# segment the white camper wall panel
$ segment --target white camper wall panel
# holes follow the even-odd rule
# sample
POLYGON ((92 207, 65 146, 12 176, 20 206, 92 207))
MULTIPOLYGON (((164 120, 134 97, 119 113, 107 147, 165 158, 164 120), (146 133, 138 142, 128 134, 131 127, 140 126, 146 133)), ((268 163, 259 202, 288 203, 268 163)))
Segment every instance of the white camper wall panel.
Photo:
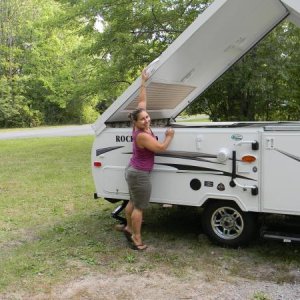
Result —
POLYGON ((263 163, 261 172, 262 176, 261 190, 262 196, 262 210, 266 212, 274 212, 290 214, 296 214, 300 215, 300 143, 300 132, 289 132, 265 132, 263 136, 262 161, 263 163))
MULTIPOLYGON (((236 146, 237 142, 232 138, 237 135, 245 140, 259 140, 259 128, 207 128, 199 126, 198 128, 175 128, 175 136, 168 151, 172 153, 174 157, 156 156, 155 161, 156 164, 153 173, 153 189, 151 201, 162 203, 170 203, 184 205, 200 206, 209 198, 228 199, 235 200, 243 210, 259 211, 259 204, 260 194, 253 196, 250 190, 245 190, 239 187, 231 188, 229 184, 231 179, 232 165, 232 151, 236 149, 238 161, 237 163, 238 173, 236 174, 246 178, 238 178, 238 183, 246 185, 255 185, 259 186, 259 171, 260 161, 259 152, 251 150, 251 145, 236 146), (241 157, 247 154, 252 154, 257 157, 257 161, 247 166, 248 171, 246 172, 246 168, 240 161, 241 157), (227 149, 229 153, 229 158, 223 162, 218 162, 217 155, 223 149, 227 149), (200 190, 195 191, 190 188, 190 181, 194 178, 199 179, 202 185, 200 190), (168 169, 163 173, 162 168, 167 162, 169 165, 179 166, 179 171, 171 173, 168 169), (218 190, 218 184, 224 184, 226 190, 222 191, 218 190), (188 166, 195 167, 195 169, 189 170, 188 166), (256 173, 252 170, 256 166, 256 173), (209 186, 210 182, 214 186, 209 186), (196 167, 200 167, 198 171, 196 167)), ((155 133, 160 129, 155 129, 155 133)))
MULTIPOLYGON (((246 190, 239 187, 230 187, 229 183, 231 179, 232 165, 232 151, 236 149, 238 161, 237 165, 238 183, 246 185, 259 185, 259 170, 260 159, 257 151, 253 151, 250 144, 238 145, 233 136, 238 136, 246 140, 258 140, 259 128, 208 128, 202 127, 184 128, 175 128, 175 136, 167 152, 156 155, 154 169, 151 176, 153 185, 151 202, 196 206, 200 206, 209 198, 215 198, 233 200, 237 202, 243 210, 258 211, 260 194, 253 196, 250 190, 246 190), (245 166, 240 160, 243 155, 251 153, 257 157, 257 161, 253 164, 245 166), (221 162, 217 159, 218 153, 223 149, 227 149, 229 154, 227 159, 221 162), (198 179, 201 183, 201 188, 193 190, 190 185, 192 179, 198 179), (224 190, 217 189, 220 184, 225 186, 224 190), (253 172, 254 166, 258 171, 253 172)), ((93 175, 98 196, 117 199, 129 199, 128 190, 124 175, 124 171, 130 159, 132 150, 131 138, 132 128, 106 128, 95 143, 92 152, 92 161, 100 161, 103 165, 99 168, 93 167, 93 175), (100 149, 114 149, 97 156, 95 151, 100 149)), ((165 128, 152 128, 159 141, 164 140, 165 128)))

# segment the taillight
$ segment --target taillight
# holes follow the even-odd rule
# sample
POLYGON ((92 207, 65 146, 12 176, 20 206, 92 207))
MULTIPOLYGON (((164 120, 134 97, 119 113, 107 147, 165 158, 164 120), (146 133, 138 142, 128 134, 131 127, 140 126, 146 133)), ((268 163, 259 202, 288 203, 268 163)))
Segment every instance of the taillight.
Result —
POLYGON ((98 161, 94 161, 94 167, 101 167, 102 165, 102 163, 98 161))
POLYGON ((247 163, 251 163, 256 161, 256 157, 252 155, 245 155, 242 157, 242 161, 247 163))

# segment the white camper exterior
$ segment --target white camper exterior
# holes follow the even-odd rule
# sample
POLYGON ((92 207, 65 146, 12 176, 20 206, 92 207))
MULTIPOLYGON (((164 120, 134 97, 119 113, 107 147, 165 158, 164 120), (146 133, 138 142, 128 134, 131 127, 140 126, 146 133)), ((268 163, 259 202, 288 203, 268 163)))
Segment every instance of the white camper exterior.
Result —
MULTIPOLYGON (((300 167, 300 122, 268 122, 262 123, 252 122, 242 123, 236 122, 187 124, 174 122, 176 116, 220 76, 280 22, 287 18, 300 25, 300 2, 296 0, 215 0, 169 47, 160 57, 148 66, 151 77, 147 82, 148 108, 152 121, 152 128, 158 139, 163 140, 166 126, 172 126, 175 131, 175 136, 167 152, 156 155, 152 177, 153 187, 150 201, 156 203, 203 207, 203 225, 206 232, 214 242, 235 246, 247 242, 255 231, 255 218, 258 213, 272 213, 294 215, 300 215, 300 186, 298 182, 300 167)), ((129 196, 124 172, 132 153, 132 129, 127 120, 128 112, 135 108, 140 84, 140 77, 103 113, 94 125, 96 135, 91 155, 93 176, 96 190, 95 198, 101 197, 111 201, 128 200, 129 196)))

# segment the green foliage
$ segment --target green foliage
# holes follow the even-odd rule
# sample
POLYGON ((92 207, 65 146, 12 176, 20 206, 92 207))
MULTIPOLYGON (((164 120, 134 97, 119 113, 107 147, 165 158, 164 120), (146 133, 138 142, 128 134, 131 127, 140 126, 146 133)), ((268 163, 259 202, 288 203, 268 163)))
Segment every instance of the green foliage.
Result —
POLYGON ((21 94, 24 89, 24 78, 20 78, 19 76, 14 76, 14 79, 10 81, 5 77, 3 76, 0 80, 0 126, 5 127, 28 127, 37 126, 41 124, 41 120, 42 118, 41 114, 38 110, 30 109, 27 102, 25 97, 21 94))
POLYGON ((265 293, 261 292, 256 292, 253 297, 252 300, 270 300, 270 299, 265 293))
POLYGON ((91 65, 88 55, 81 56, 84 49, 90 42, 79 36, 78 31, 84 25, 79 23, 76 28, 72 27, 58 27, 56 23, 57 18, 63 18, 66 14, 56 1, 18 0, 0 2, 0 23, 2 32, 0 40, 0 74, 1 92, 0 127, 22 127, 37 126, 41 124, 78 123, 95 120, 94 99, 95 95, 88 92, 88 83, 91 65))

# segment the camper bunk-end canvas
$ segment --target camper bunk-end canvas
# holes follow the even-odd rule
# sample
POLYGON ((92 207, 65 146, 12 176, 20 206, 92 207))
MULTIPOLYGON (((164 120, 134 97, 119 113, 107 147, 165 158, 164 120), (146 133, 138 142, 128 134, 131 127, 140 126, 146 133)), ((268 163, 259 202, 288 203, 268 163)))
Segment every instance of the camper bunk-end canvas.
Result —
MULTIPOLYGON (((298 182, 300 166, 300 122, 238 122, 186 124, 174 122, 175 118, 197 97, 205 91, 209 86, 283 20, 287 18, 300 25, 300 2, 296 0, 215 0, 160 56, 147 67, 150 77, 147 84, 148 103, 147 107, 152 119, 152 128, 158 140, 163 141, 166 126, 172 126, 175 131, 175 136, 167 152, 156 155, 154 169, 152 173, 153 190, 151 196, 151 202, 156 203, 199 207, 203 207, 202 222, 204 230, 213 241, 222 244, 235 246, 248 242, 256 231, 256 217, 260 214, 271 213, 293 215, 300 215, 300 201, 296 201, 300 192, 300 186, 298 182)), ((130 199, 124 175, 124 171, 132 154, 132 129, 127 118, 128 113, 136 107, 141 78, 137 79, 99 118, 94 125, 95 139, 91 153, 92 169, 96 192, 95 198, 101 197, 113 202, 130 199)))

